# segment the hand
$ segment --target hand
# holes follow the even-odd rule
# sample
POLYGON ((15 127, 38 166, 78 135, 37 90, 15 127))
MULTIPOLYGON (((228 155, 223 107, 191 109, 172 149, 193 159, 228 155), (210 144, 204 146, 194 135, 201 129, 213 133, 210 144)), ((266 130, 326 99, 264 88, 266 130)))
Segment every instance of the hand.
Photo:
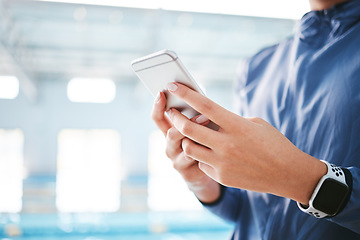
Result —
MULTIPOLYGON (((201 202, 214 202, 220 196, 220 189, 219 184, 205 174, 198 168, 198 161, 196 161, 190 157, 185 155, 183 151, 182 146, 192 141, 185 137, 174 127, 171 122, 165 114, 166 98, 164 93, 160 92, 155 101, 152 113, 152 118, 159 128, 162 131, 166 138, 166 154, 172 161, 174 167, 181 175, 191 190, 192 190, 201 202)), ((199 123, 197 124, 202 124, 206 125, 209 121, 200 116, 196 116, 191 120, 199 123)))
POLYGON ((186 156, 199 162, 199 168, 209 176, 220 183, 228 186, 260 192, 265 192, 288 198, 307 204, 312 192, 322 175, 326 174, 326 166, 320 161, 299 150, 282 134, 268 123, 260 118, 243 118, 223 108, 202 95, 179 83, 170 83, 167 88, 171 93, 181 98, 196 110, 207 117, 220 127, 218 132, 190 121, 175 109, 171 109, 170 118, 174 126, 182 135, 190 140, 183 141, 182 148, 186 156))

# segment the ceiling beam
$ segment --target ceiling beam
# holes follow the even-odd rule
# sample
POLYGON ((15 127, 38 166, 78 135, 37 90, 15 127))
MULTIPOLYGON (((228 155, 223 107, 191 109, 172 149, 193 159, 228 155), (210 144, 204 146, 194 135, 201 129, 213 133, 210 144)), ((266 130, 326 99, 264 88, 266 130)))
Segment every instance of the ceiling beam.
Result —
POLYGON ((38 92, 36 85, 33 79, 30 78, 28 73, 25 70, 15 53, 24 53, 26 49, 23 45, 19 44, 21 37, 17 31, 16 23, 12 17, 12 13, 10 9, 10 0, 0 0, 0 20, 2 24, 0 26, 0 60, 1 68, 0 75, 12 75, 16 77, 19 81, 20 85, 20 89, 24 94, 31 102, 35 102, 37 98, 38 92))
POLYGON ((2 55, 2 59, 4 59, 11 67, 11 73, 7 72, 6 74, 10 74, 13 75, 18 78, 20 85, 20 89, 32 103, 36 102, 38 91, 35 83, 23 69, 19 63, 17 61, 9 52, 3 45, 4 44, 0 43, 0 54, 2 55))

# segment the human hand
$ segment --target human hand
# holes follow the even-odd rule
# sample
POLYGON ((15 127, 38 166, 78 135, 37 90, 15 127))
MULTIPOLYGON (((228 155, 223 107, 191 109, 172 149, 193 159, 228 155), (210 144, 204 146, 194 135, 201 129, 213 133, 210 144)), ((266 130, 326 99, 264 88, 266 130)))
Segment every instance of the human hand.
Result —
POLYGON ((321 162, 296 148, 286 137, 264 120, 259 118, 243 118, 223 108, 204 96, 179 83, 170 83, 167 88, 171 93, 181 98, 197 111, 207 117, 220 127, 218 132, 190 121, 175 109, 171 109, 170 117, 172 124, 182 135, 186 137, 182 144, 182 148, 185 155, 190 158, 199 161, 199 168, 209 176, 220 183, 227 186, 262 192, 270 193, 280 196, 287 197, 305 204, 307 203, 318 181, 326 172, 326 166, 321 162))
MULTIPOLYGON (((191 140, 187 138, 183 135, 173 126, 171 122, 165 114, 166 98, 164 93, 160 92, 154 103, 152 113, 152 118, 156 124, 166 137, 166 155, 171 159, 173 166, 180 174, 188 185, 189 189, 193 191, 200 201, 205 202, 213 202, 219 197, 220 193, 219 184, 212 179, 199 169, 197 161, 184 154, 182 145, 191 140)), ((205 118, 199 115, 191 119, 191 120, 200 124, 206 125, 209 121, 205 118)))

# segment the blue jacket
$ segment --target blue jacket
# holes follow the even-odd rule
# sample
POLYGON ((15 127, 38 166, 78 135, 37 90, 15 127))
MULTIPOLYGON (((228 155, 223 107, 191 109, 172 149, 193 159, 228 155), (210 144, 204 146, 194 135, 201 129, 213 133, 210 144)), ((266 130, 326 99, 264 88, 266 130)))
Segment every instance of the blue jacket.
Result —
POLYGON ((308 12, 301 20, 293 37, 284 41, 277 45, 263 50, 247 61, 237 83, 236 89, 239 114, 246 117, 255 116, 265 119, 280 131, 301 150, 311 155, 350 170, 353 177, 353 188, 350 199, 343 211, 333 218, 318 219, 300 211, 294 201, 268 194, 224 187, 221 198, 214 204, 205 206, 211 211, 236 225, 232 239, 327 239, 360 239, 360 0, 353 1, 337 5, 328 10, 308 12))

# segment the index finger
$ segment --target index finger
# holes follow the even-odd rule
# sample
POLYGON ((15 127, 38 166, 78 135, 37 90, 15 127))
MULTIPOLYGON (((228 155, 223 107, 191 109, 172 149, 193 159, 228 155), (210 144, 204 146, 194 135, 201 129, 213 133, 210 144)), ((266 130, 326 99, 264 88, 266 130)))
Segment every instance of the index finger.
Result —
MULTIPOLYGON (((206 116, 213 122, 222 127, 226 126, 229 120, 228 111, 205 96, 193 90, 182 84, 172 82, 174 83, 169 83, 167 87, 168 91, 182 99, 198 112, 206 116)), ((245 123, 247 123, 245 119, 241 118, 245 123)))

